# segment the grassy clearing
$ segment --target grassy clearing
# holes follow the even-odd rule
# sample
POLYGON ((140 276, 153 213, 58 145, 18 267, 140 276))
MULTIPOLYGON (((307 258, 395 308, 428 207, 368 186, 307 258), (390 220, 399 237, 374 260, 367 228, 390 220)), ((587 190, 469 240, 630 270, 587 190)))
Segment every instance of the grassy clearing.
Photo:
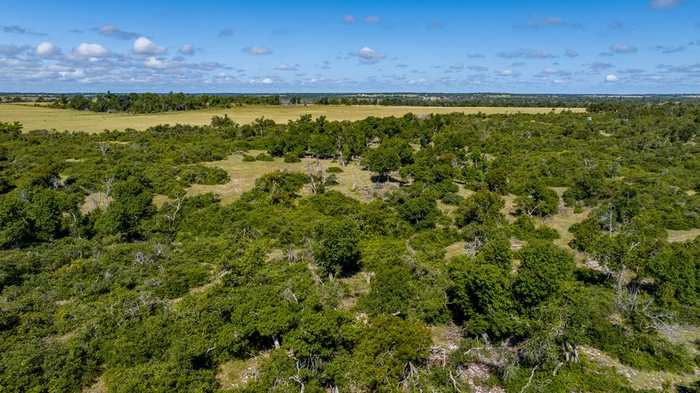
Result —
MULTIPOLYGON (((243 124, 250 123, 261 116, 282 123, 299 118, 303 114, 310 114, 314 117, 325 116, 330 120, 359 120, 371 116, 383 117, 392 116, 401 116, 410 112, 417 115, 440 114, 457 112, 494 114, 499 113, 547 113, 557 109, 547 108, 463 107, 422 107, 400 106, 375 106, 371 105, 355 106, 332 105, 328 106, 315 105, 303 106, 246 106, 227 109, 213 109, 179 112, 171 112, 152 114, 100 113, 59 109, 22 104, 0 104, 0 121, 11 122, 23 122, 25 130, 44 129, 62 131, 66 130, 92 132, 100 132, 106 129, 122 129, 129 128, 141 130, 160 124, 186 124, 201 125, 208 124, 214 115, 222 116, 227 115, 236 122, 243 124)), ((584 108, 571 108, 572 111, 583 112, 584 108)))
POLYGON ((463 241, 459 241, 448 246, 445 250, 446 251, 445 255, 445 259, 448 260, 452 259, 452 258, 457 256, 466 255, 465 247, 467 243, 463 241))
POLYGON ((93 385, 87 387, 82 390, 82 393, 104 393, 108 392, 108 389, 104 379, 101 375, 93 385))
POLYGON ((84 201, 80 208, 81 214, 87 214, 95 210, 100 209, 106 209, 112 201, 112 198, 103 192, 95 192, 86 196, 84 201))
MULTIPOLYGON (((591 212, 591 208, 584 208, 577 214, 573 208, 564 206, 561 202, 560 207, 558 212, 550 216, 536 220, 537 224, 546 226, 556 230, 560 237, 554 240, 553 243, 574 253, 578 263, 584 263, 587 257, 582 253, 571 248, 569 244, 574 238, 573 234, 568 230, 572 225, 583 222, 588 217, 591 212)), ((553 187, 552 189, 557 193, 560 198, 567 189, 566 187, 553 187)))
POLYGON ((258 370, 262 359, 269 357, 269 353, 265 352, 257 356, 246 360, 232 360, 224 363, 219 366, 218 371, 216 375, 216 379, 222 389, 227 390, 239 388, 257 379, 259 372, 258 370))
MULTIPOLYGON (((235 154, 225 160, 207 163, 207 165, 221 168, 228 172, 231 180, 227 183, 222 185, 192 185, 187 191, 189 195, 196 195, 211 192, 219 196, 223 204, 228 204, 234 201, 244 192, 251 190, 254 186, 256 179, 266 174, 276 171, 285 171, 306 173, 309 165, 316 166, 316 159, 306 158, 297 163, 286 163, 281 159, 277 158, 273 161, 259 161, 249 162, 243 161, 243 154, 235 154)), ((342 168, 343 172, 336 174, 336 178, 339 184, 329 187, 349 196, 364 201, 370 200, 376 191, 371 180, 372 173, 362 169, 358 163, 354 162, 342 168)), ((330 160, 320 160, 319 162, 324 171, 330 166, 338 166, 338 164, 330 160)), ((385 190, 391 188, 392 184, 384 185, 385 190)), ((256 155, 260 152, 252 151, 247 154, 256 155)))
POLYGON ((352 310, 357 304, 360 297, 370 292, 370 285, 373 274, 371 273, 362 271, 352 276, 338 279, 341 283, 345 291, 345 295, 341 300, 339 308, 343 310, 352 310))
POLYGON ((700 228, 693 228, 695 229, 683 230, 667 230, 668 234, 668 241, 673 243, 674 242, 684 242, 691 241, 700 236, 700 228))
POLYGON ((624 377, 629 381, 630 387, 636 390, 664 390, 667 385, 675 385, 692 382, 699 376, 695 373, 681 375, 663 371, 646 371, 638 370, 620 363, 618 360, 603 352, 594 348, 582 346, 578 351, 590 361, 606 368, 613 368, 616 372, 624 377))

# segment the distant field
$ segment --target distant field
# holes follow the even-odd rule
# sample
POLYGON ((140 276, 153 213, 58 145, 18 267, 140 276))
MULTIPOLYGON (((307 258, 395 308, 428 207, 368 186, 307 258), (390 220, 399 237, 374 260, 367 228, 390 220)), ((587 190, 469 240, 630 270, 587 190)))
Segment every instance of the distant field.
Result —
MULTIPOLYGON (((323 106, 319 105, 301 106, 247 106, 228 109, 218 109, 133 115, 120 113, 94 113, 17 104, 0 104, 0 121, 9 122, 22 122, 25 130, 45 129, 63 131, 68 130, 75 131, 98 132, 108 129, 120 129, 131 128, 141 130, 160 124, 188 124, 199 125, 208 124, 214 115, 222 116, 225 114, 235 121, 242 124, 249 123, 261 117, 284 123, 296 119, 303 114, 310 114, 315 117, 324 115, 330 120, 357 120, 372 116, 384 117, 391 116, 401 116, 410 112, 419 115, 435 113, 441 114, 454 112, 475 113, 481 112, 489 114, 504 113, 546 113, 554 110, 550 108, 486 107, 420 107, 398 106, 323 106)), ((577 112, 584 112, 584 108, 571 108, 577 112)))

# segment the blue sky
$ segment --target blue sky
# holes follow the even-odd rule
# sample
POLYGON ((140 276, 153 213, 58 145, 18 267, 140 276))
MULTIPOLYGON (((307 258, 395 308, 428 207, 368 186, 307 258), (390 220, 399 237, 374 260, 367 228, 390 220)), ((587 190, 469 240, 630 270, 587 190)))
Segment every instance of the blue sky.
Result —
POLYGON ((37 91, 60 92, 84 91, 289 92, 370 92, 393 91, 450 92, 579 93, 700 93, 700 0, 479 1, 266 1, 162 0, 106 2, 98 1, 26 1, 4 0, 0 14, 0 91, 37 91))

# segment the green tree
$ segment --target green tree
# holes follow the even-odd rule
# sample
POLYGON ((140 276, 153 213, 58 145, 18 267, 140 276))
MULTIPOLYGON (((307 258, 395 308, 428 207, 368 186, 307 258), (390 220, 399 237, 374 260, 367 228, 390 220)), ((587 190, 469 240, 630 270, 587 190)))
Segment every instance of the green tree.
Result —
POLYGON ((559 291, 565 282, 572 280, 575 266, 573 256, 569 253, 551 243, 540 241, 530 241, 518 254, 521 263, 518 269, 517 276, 513 284, 513 292, 516 302, 526 309, 537 305, 559 291))
POLYGON ((455 217, 456 224, 461 227, 473 224, 484 224, 497 223, 503 220, 503 216, 501 212, 505 204, 502 198, 498 195, 489 191, 478 191, 468 198, 465 202, 457 211, 455 217))
POLYGON ((511 333, 514 327, 515 319, 513 315, 513 306, 510 289, 508 273, 494 264, 481 263, 463 257, 455 260, 449 267, 452 284, 447 290, 447 294, 450 308, 456 321, 466 326, 470 334, 477 335, 485 332, 494 337, 502 338, 511 333))
POLYGON ((358 268, 358 262, 360 255, 358 244, 360 237, 360 233, 356 223, 351 218, 340 218, 336 219, 330 219, 320 223, 316 227, 314 233, 315 239, 313 249, 315 260, 319 267, 327 274, 334 275, 351 272, 358 268))

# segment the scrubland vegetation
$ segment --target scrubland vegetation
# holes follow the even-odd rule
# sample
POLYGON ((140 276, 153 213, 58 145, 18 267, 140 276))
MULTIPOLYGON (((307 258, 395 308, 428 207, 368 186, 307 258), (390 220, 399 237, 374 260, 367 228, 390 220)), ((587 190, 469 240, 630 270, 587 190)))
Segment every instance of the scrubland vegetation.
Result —
POLYGON ((432 392, 621 392, 665 390, 697 391, 700 333, 700 238, 691 236, 700 228, 700 107, 688 104, 602 105, 587 113, 410 115, 339 122, 306 116, 282 125, 263 118, 245 126, 218 115, 206 126, 177 125, 90 134, 23 130, 21 124, 0 122, 0 391, 6 392, 432 392), (233 196, 207 193, 207 188, 233 184, 247 175, 248 183, 233 196), (372 189, 361 198, 343 174, 352 169, 372 189), (261 162, 277 166, 268 173, 261 162))

